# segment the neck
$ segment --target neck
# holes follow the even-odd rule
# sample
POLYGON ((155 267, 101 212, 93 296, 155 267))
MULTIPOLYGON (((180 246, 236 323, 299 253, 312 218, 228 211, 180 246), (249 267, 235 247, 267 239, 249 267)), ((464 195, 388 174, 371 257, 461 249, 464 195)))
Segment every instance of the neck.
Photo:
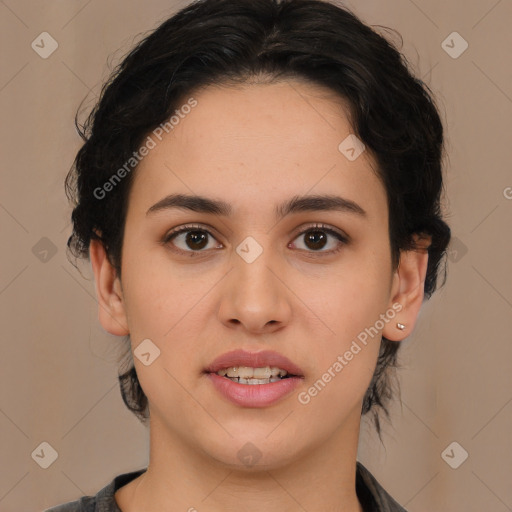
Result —
POLYGON ((150 417, 150 460, 147 471, 138 478, 129 495, 124 496, 122 512, 141 510, 147 512, 166 511, 211 512, 239 512, 241 508, 248 512, 260 512, 263 508, 268 512, 290 512, 320 510, 327 512, 363 512, 355 491, 356 463, 360 418, 357 409, 345 426, 320 445, 306 448, 299 454, 290 447, 291 457, 286 461, 263 456, 253 466, 245 465, 234 457, 232 464, 216 459, 197 446, 190 446, 185 439, 176 432, 171 432, 155 414, 150 417))

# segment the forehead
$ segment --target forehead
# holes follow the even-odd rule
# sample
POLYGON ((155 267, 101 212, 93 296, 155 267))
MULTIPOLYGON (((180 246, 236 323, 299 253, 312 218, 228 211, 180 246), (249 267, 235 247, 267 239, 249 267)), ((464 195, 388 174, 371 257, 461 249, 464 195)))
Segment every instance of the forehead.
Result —
POLYGON ((288 80, 272 84, 255 84, 233 87, 217 86, 204 88, 183 99, 183 106, 192 98, 195 102, 195 107, 185 109, 175 117, 173 127, 148 134, 157 143, 138 165, 130 199, 141 208, 148 208, 166 194, 182 193, 221 198, 237 204, 240 210, 281 202, 286 197, 314 194, 338 193, 350 199, 367 203, 369 212, 386 206, 384 190, 374 171, 375 165, 368 151, 364 151, 355 159, 350 160, 342 150, 344 141, 353 136, 344 101, 333 92, 313 84, 288 80))

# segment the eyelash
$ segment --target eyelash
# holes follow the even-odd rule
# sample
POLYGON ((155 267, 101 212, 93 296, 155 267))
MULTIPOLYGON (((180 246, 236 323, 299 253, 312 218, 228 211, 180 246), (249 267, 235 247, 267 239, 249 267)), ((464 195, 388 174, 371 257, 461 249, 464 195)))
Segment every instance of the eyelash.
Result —
MULTIPOLYGON (((348 237, 321 223, 308 226, 300 232, 295 235, 294 239, 311 231, 323 231, 333 236, 339 240, 338 248, 327 251, 305 251, 312 254, 308 256, 313 257, 328 255, 332 255, 339 252, 349 241, 348 237)), ((199 225, 185 225, 177 229, 167 233, 162 240, 162 244, 167 245, 179 234, 194 231, 202 231, 215 239, 215 237, 206 229, 199 225)), ((186 251, 176 248, 171 248, 172 251, 183 254, 184 253, 192 257, 200 256, 206 250, 194 251, 186 251)))

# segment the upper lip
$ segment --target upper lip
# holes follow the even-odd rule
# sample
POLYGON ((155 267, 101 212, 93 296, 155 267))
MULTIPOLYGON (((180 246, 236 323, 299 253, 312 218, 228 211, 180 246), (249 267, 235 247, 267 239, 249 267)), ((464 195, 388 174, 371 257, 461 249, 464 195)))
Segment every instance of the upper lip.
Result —
POLYGON ((296 376, 303 376, 302 370, 285 356, 273 351, 269 351, 249 352, 244 350, 238 349, 223 354, 216 358, 204 371, 208 373, 215 373, 222 369, 243 366, 256 368, 267 367, 277 367, 281 369, 286 370, 288 374, 296 376))

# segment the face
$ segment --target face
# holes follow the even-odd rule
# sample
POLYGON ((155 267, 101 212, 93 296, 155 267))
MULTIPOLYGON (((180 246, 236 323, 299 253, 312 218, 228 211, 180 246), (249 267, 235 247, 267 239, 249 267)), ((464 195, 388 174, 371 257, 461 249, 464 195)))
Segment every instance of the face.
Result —
POLYGON ((159 431, 160 438, 194 448, 223 464, 241 464, 239 450, 249 442, 257 448, 261 463, 273 466, 305 456, 326 442, 355 432, 359 428, 361 405, 376 365, 382 330, 397 321, 384 322, 399 292, 398 278, 391 265, 386 192, 375 173, 367 150, 354 160, 338 149, 341 142, 353 132, 339 98, 331 92, 308 83, 293 81, 267 85, 249 85, 237 88, 209 87, 192 96, 198 103, 167 133, 152 136, 157 143, 138 166, 130 194, 122 253, 121 287, 122 314, 134 351, 144 339, 153 362, 147 365, 134 356, 137 374, 150 403, 151 428, 159 431), (235 403, 219 391, 205 370, 218 356, 238 348, 253 353, 269 350, 284 355, 300 369, 301 375, 283 396, 271 403, 255 405, 235 403), (177 207, 152 207, 171 194, 194 195, 226 203, 230 215, 177 207), (321 202, 278 215, 275 209, 295 198, 314 196, 342 197, 346 205, 331 210, 321 202))

